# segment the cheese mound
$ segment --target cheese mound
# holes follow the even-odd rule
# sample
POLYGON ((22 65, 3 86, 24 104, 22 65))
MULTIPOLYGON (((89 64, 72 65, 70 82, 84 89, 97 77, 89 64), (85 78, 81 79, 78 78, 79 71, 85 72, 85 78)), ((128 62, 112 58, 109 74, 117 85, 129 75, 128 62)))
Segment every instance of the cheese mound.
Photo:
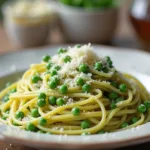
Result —
POLYGON ((68 52, 66 53, 64 53, 60 55, 59 54, 54 56, 53 56, 51 61, 55 64, 59 65, 62 68, 58 73, 62 75, 70 74, 74 74, 78 73, 79 75, 79 72, 75 69, 78 68, 80 64, 88 64, 88 66, 90 66, 94 64, 94 62, 99 61, 105 61, 102 58, 98 57, 91 46, 91 44, 87 44, 89 45, 85 45, 79 48, 75 46, 76 47, 70 47, 68 48, 68 52), (65 56, 70 56, 71 58, 71 62, 65 63, 63 60, 65 56))

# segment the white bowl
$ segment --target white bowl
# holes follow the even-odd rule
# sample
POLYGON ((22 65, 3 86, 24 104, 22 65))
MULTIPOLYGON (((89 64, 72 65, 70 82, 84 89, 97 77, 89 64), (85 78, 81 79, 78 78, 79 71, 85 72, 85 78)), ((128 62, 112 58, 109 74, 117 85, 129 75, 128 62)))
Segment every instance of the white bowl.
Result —
POLYGON ((61 4, 59 2, 58 7, 60 26, 61 30, 67 40, 71 42, 75 42, 79 43, 84 42, 101 43, 108 42, 113 36, 114 32, 116 28, 118 15, 118 9, 117 7, 101 10, 102 9, 92 10, 86 10, 81 8, 77 8, 61 4))
POLYGON ((12 4, 12 2, 8 2, 10 3, 6 3, 3 8, 4 22, 4 26, 6 31, 9 38, 15 45, 23 47, 28 47, 37 46, 45 44, 47 39, 49 35, 50 27, 50 19, 44 22, 34 23, 33 24, 31 23, 25 22, 27 23, 19 23, 14 20, 9 14, 9 8, 12 4))
POLYGON ((45 44, 49 34, 50 28, 49 24, 47 24, 36 26, 27 26, 16 24, 15 22, 7 20, 4 24, 7 34, 12 42, 19 46, 24 47, 28 47, 37 46, 45 44))

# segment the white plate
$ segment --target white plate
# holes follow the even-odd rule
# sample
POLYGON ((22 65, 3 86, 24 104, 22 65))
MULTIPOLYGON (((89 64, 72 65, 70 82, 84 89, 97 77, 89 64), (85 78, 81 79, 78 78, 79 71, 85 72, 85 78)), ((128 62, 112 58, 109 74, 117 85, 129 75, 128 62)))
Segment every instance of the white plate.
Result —
MULTIPOLYGON (((150 123, 131 129, 126 130, 113 133, 109 133, 102 135, 77 136, 52 135, 35 133, 13 129, 5 125, 0 126, 0 132, 2 136, 1 139, 4 140, 9 141, 12 143, 20 144, 35 148, 42 149, 58 148, 63 149, 90 149, 88 148, 97 149, 106 149, 111 148, 111 149, 124 146, 136 144, 145 142, 150 141, 150 123)), ((129 72, 136 76, 146 87, 150 92, 150 55, 146 53, 135 50, 124 49, 120 49, 105 47, 98 46, 94 45, 95 49, 98 55, 103 55, 103 56, 107 55, 111 56, 117 69, 125 72, 129 72)), ((38 63, 44 54, 51 54, 51 55, 55 54, 57 50, 60 46, 57 47, 51 47, 42 49, 38 51, 32 50, 8 54, 6 55, 0 56, 0 89, 2 89, 4 85, 7 81, 14 81, 20 77, 22 73, 15 73, 28 68, 29 64, 34 63, 38 63)))

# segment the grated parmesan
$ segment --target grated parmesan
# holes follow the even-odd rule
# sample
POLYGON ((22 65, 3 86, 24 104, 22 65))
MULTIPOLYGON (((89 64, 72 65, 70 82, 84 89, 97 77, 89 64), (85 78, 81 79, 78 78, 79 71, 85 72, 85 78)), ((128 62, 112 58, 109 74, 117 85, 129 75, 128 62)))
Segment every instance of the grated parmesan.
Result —
POLYGON ((68 104, 72 104, 74 102, 73 99, 74 98, 69 98, 67 102, 67 106, 68 104))
MULTIPOLYGON (((93 50, 91 46, 91 44, 87 44, 89 45, 85 45, 80 48, 74 47, 69 47, 69 49, 67 53, 62 54, 53 56, 52 61, 54 63, 61 66, 63 68, 57 72, 63 76, 68 75, 76 75, 80 73, 76 70, 79 66, 81 64, 85 63, 89 65, 89 66, 94 64, 93 63, 97 61, 101 61, 104 59, 99 57, 98 57, 94 51, 93 50), (63 60, 64 57, 68 55, 72 58, 72 61, 67 63, 64 63, 63 60)), ((87 76, 92 76, 92 74, 88 74, 87 76)))

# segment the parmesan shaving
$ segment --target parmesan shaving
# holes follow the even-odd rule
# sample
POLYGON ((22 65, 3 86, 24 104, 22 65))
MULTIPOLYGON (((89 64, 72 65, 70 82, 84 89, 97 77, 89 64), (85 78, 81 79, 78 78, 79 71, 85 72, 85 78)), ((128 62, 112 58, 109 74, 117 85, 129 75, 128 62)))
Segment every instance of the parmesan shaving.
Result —
MULTIPOLYGON (((79 65, 84 63, 89 65, 89 66, 93 65, 94 62, 99 61, 103 61, 103 58, 98 57, 94 51, 93 50, 91 46, 91 44, 87 44, 89 45, 85 45, 79 48, 78 49, 75 45, 75 47, 69 47, 68 52, 63 54, 53 56, 52 61, 52 62, 61 66, 62 67, 60 71, 58 73, 63 76, 68 75, 76 75, 76 76, 80 73, 76 70, 79 66, 79 65), (65 63, 63 62, 63 58, 66 56, 70 56, 72 60, 70 61, 72 62, 65 63)), ((88 74, 86 75, 85 76, 89 79, 92 75, 93 74, 88 74)))

